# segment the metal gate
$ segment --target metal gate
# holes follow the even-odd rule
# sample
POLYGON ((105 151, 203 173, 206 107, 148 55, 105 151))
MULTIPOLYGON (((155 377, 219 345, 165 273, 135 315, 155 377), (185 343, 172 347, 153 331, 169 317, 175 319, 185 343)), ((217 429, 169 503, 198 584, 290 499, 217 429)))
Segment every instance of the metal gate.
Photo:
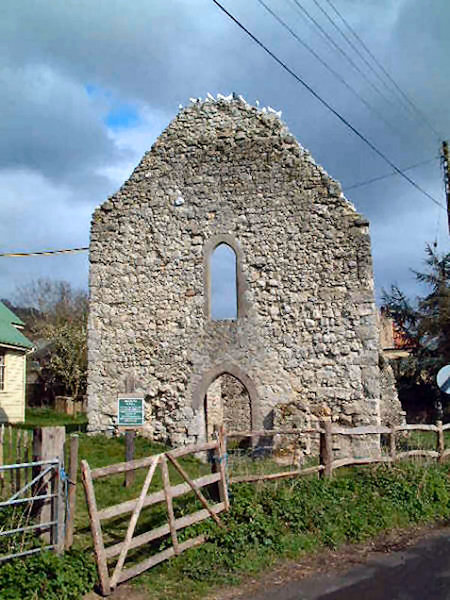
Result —
POLYGON ((45 550, 54 549, 58 552, 63 550, 64 530, 64 499, 61 492, 63 466, 59 458, 47 460, 4 465, 0 466, 0 473, 11 472, 18 469, 31 469, 31 480, 13 494, 8 500, 0 502, 0 517, 4 517, 0 520, 0 562, 13 558, 32 554, 45 550))

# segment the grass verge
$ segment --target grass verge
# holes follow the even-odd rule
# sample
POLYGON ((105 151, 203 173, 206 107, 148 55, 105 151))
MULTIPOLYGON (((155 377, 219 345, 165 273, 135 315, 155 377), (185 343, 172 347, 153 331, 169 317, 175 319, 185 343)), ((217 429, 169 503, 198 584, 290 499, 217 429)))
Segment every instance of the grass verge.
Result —
POLYGON ((40 408, 34 407, 26 407, 25 422, 20 427, 28 429, 36 427, 53 426, 58 426, 65 425, 67 433, 78 431, 85 431, 87 424, 87 414, 81 413, 74 417, 66 414, 57 412, 50 408, 44 407, 40 408))
MULTIPOLYGON (((234 485, 231 490, 231 511, 221 516, 227 526, 222 530, 209 520, 179 532, 180 542, 202 533, 207 535, 208 542, 154 568, 132 581, 132 585, 141 587, 152 600, 174 598, 185 600, 204 597, 216 586, 235 584, 270 567, 283 558, 294 559, 325 547, 336 548, 346 543, 366 541, 382 532, 419 524, 443 522, 450 517, 450 466, 416 461, 399 463, 393 466, 382 465, 338 470, 333 479, 301 478, 274 483, 234 485)), ((87 459, 92 468, 123 461, 125 454, 124 438, 110 438, 80 434, 80 458, 87 459)), ((143 469, 137 471, 135 483, 126 489, 123 485, 123 474, 101 479, 95 482, 97 501, 100 508, 139 496, 145 474, 143 469)), ((75 549, 88 559, 91 555, 92 545, 83 487, 78 478, 75 549)), ((164 503, 144 510, 137 524, 135 535, 166 522, 167 518, 164 503)), ((130 513, 103 523, 106 544, 123 540, 130 517, 130 513)), ((131 552, 125 567, 168 546, 171 540, 164 538, 142 548, 139 552, 131 552)), ((163 452, 166 447, 137 437, 135 458, 163 452)), ((175 516, 188 514, 199 508, 193 494, 175 499, 175 516)), ((210 465, 202 463, 192 457, 180 460, 192 478, 210 472, 210 465)), ((150 491, 161 490, 161 477, 157 470, 150 491)), ((171 484, 179 483, 182 479, 170 468, 171 484)), ((204 489, 206 495, 211 498, 215 490, 204 489)))
POLYGON ((271 566, 281 558, 295 558, 324 547, 337 548, 343 544, 367 540, 382 532, 413 525, 443 521, 450 517, 450 492, 449 467, 435 464, 401 463, 393 467, 383 466, 343 470, 333 480, 299 479, 288 482, 258 486, 242 484, 233 487, 232 509, 224 518, 227 527, 222 531, 207 521, 183 533, 183 538, 204 531, 208 536, 208 542, 198 549, 189 551, 147 572, 134 581, 134 585, 144 587, 154 600, 173 598, 189 600, 207 595, 214 586, 234 584, 271 566))

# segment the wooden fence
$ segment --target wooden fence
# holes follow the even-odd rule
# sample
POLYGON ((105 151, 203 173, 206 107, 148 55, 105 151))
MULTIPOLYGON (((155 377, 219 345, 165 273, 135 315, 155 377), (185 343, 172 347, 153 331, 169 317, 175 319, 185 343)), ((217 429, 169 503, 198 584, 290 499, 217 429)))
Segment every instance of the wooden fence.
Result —
MULTIPOLYGON (((32 452, 33 437, 32 433, 13 426, 9 424, 0 424, 0 466, 21 463, 27 463, 31 460, 32 452)), ((22 485, 28 483, 30 476, 30 470, 17 468, 17 469, 0 470, 0 498, 9 493, 14 493, 20 489, 22 485)))
POLYGON ((380 426, 341 427, 328 420, 321 423, 321 427, 313 429, 286 429, 236 432, 226 433, 222 431, 218 432, 219 438, 223 437, 222 445, 226 448, 230 439, 247 437, 252 439, 252 446, 255 446, 254 438, 272 438, 278 435, 304 436, 318 434, 320 439, 319 464, 308 468, 301 468, 275 473, 230 476, 230 483, 252 482, 310 475, 316 473, 326 477, 332 476, 333 471, 341 467, 375 463, 390 463, 410 457, 427 457, 443 462, 450 454, 450 449, 445 449, 444 431, 450 430, 450 423, 443 425, 442 421, 437 421, 436 425, 426 424, 407 424, 390 427, 380 426), (333 436, 381 436, 386 435, 389 439, 388 454, 382 455, 381 453, 358 458, 354 457, 349 457, 334 459, 333 454, 333 436), (399 433, 413 431, 435 432, 436 436, 436 450, 416 449, 398 452, 396 444, 396 437, 399 433))
POLYGON ((222 523, 218 514, 229 508, 224 460, 220 460, 224 452, 221 442, 217 441, 193 446, 187 446, 160 454, 91 470, 87 461, 83 460, 81 464, 82 476, 87 502, 102 595, 108 595, 120 583, 137 575, 157 564, 188 549, 202 544, 205 540, 203 534, 179 543, 177 531, 202 521, 210 517, 221 527, 222 523), (99 510, 97 506, 94 485, 94 480, 111 475, 133 471, 142 468, 148 469, 139 497, 99 510), (178 461, 179 458, 191 454, 205 451, 214 452, 219 466, 217 472, 192 480, 178 461), (138 519, 143 508, 151 506, 158 503, 165 503, 167 512, 167 522, 162 525, 135 536, 134 533, 138 519), (124 564, 129 550, 136 548, 170 534, 172 546, 153 555, 131 567, 124 569, 124 564), (128 513, 132 513, 124 540, 105 548, 101 522, 128 513), (173 499, 191 491, 193 492, 204 508, 187 516, 174 518, 173 499), (210 505, 200 489, 215 483, 219 486, 220 502, 210 505), (152 493, 148 493, 157 466, 161 469, 163 489, 152 493), (184 482, 173 486, 169 477, 168 462, 172 465, 182 478, 184 482), (115 556, 119 557, 111 573, 107 561, 115 556))
MULTIPOLYGON (((313 429, 288 429, 232 432, 226 433, 223 428, 217 431, 217 440, 197 445, 181 447, 165 453, 92 469, 84 459, 81 463, 81 468, 102 594, 107 596, 121 583, 164 561, 204 542, 205 538, 201 535, 182 542, 178 541, 178 531, 211 517, 221 527, 220 513, 229 509, 228 485, 245 482, 270 481, 286 478, 317 474, 322 477, 331 477, 334 470, 347 466, 375 463, 389 463, 406 458, 420 456, 443 461, 450 453, 445 447, 444 432, 450 429, 450 424, 444 425, 439 421, 434 425, 402 425, 389 428, 384 426, 342 427, 327 420, 322 422, 320 427, 313 429), (304 468, 300 467, 280 472, 239 475, 234 475, 227 465, 227 446, 233 438, 249 438, 250 456, 265 458, 257 450, 266 447, 264 440, 273 439, 269 448, 276 448, 274 436, 291 436, 298 438, 319 435, 319 464, 304 468), (130 484, 130 474, 138 469, 147 469, 146 477, 138 497, 98 510, 94 485, 94 480, 124 472, 126 485, 130 484), (333 458, 333 436, 367 436, 372 437, 386 435, 385 454, 376 451, 367 457, 333 458), (400 433, 413 431, 431 432, 436 434, 436 450, 419 449, 397 452, 396 438, 400 433), (178 459, 188 454, 214 452, 213 472, 191 480, 178 459), (161 525, 134 536, 136 525, 142 509, 165 502, 168 520, 161 525), (124 565, 129 551, 164 537, 170 535, 171 546, 125 569, 124 565), (131 515, 123 541, 114 540, 111 545, 105 546, 102 522, 131 513, 131 515), (173 499, 192 491, 204 508, 191 514, 175 518, 173 506, 173 499), (220 501, 210 505, 200 489, 213 484, 218 485, 220 501), (161 472, 162 489, 149 493, 150 484, 158 466, 161 472), (174 485, 170 482, 168 464, 172 465, 184 482, 174 485), (117 556, 117 562, 111 567, 111 559, 117 556)), ((375 438, 377 448, 381 440, 375 438)))

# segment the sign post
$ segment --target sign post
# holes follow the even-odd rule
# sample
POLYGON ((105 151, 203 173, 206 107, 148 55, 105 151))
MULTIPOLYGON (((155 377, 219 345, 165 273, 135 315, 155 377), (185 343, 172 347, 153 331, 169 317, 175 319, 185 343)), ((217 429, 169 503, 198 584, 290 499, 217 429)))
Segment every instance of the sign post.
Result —
MULTIPOLYGON (((136 428, 141 427, 145 424, 144 402, 144 398, 135 394, 118 395, 118 404, 117 421, 119 429, 125 429, 125 458, 126 462, 130 461, 134 459, 135 439, 136 428)), ((134 482, 135 472, 130 470, 126 472, 124 486, 128 487, 134 482)))

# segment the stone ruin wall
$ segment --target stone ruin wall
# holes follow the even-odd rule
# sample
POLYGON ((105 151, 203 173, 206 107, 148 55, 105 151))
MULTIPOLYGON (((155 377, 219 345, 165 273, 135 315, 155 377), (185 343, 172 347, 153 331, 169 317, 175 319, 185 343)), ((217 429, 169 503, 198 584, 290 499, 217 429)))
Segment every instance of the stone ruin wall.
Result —
POLYGON ((333 420, 349 426, 380 423, 380 387, 379 350, 368 223, 343 196, 340 188, 297 142, 277 116, 257 109, 239 100, 196 103, 181 111, 143 158, 127 182, 94 213, 91 232, 88 398, 89 430, 112 431, 115 427, 117 394, 127 391, 127 380, 146 397, 147 434, 158 440, 176 445, 205 440, 204 398, 213 379, 226 372, 236 377, 248 388, 254 429, 289 424, 284 407, 293 407, 310 422, 332 414, 333 420), (220 242, 227 242, 237 254, 238 316, 237 321, 212 321, 209 316, 209 257, 220 242))

